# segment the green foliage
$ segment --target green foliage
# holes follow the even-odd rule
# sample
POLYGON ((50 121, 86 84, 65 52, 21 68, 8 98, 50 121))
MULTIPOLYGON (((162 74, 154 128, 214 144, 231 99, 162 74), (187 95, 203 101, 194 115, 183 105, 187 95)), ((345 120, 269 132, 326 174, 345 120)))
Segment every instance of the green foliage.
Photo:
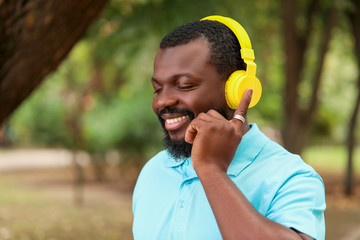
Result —
MULTIPOLYGON (((41 91, 38 91, 29 98, 13 116, 10 123, 11 129, 15 138, 14 140, 20 143, 29 145, 36 144, 47 146, 61 146, 70 147, 70 140, 68 135, 66 132, 64 107, 61 100, 61 88, 62 82, 57 81, 46 81, 41 87, 41 91)), ((55 74, 53 78, 57 78, 57 74, 55 74)))
POLYGON ((161 143, 161 131, 159 128, 159 124, 152 111, 150 102, 151 96, 143 91, 134 92, 134 96, 128 97, 120 97, 114 98, 109 101, 98 100, 95 107, 87 112, 84 117, 84 124, 86 149, 92 152, 104 152, 110 149, 119 149, 123 152, 137 153, 141 153, 148 158, 150 154, 153 154, 153 148, 160 149, 159 143, 161 143))
MULTIPOLYGON (((268 126, 281 128, 284 75, 284 59, 282 30, 279 3, 262 0, 246 1, 226 0, 222 1, 162 0, 112 0, 99 19, 90 30, 85 38, 75 46, 68 58, 55 73, 48 77, 42 86, 23 104, 10 121, 10 126, 18 144, 39 144, 53 146, 73 147, 75 143, 74 139, 80 136, 81 148, 94 153, 101 153, 111 149, 118 149, 123 152, 134 153, 147 157, 161 148, 162 131, 151 108, 152 88, 150 83, 153 61, 159 42, 163 36, 173 28, 186 22, 196 20, 208 15, 217 14, 233 17, 243 25, 249 34, 255 51, 257 67, 257 74, 263 85, 263 95, 259 104, 249 111, 249 121, 258 123, 262 127, 268 126), (77 125, 81 128, 78 134, 74 130, 77 125)), ((353 56, 353 43, 346 29, 342 27, 336 29, 329 54, 326 59, 323 75, 324 79, 320 96, 321 100, 319 115, 315 118, 314 141, 330 140, 343 141, 350 111, 354 95, 354 77, 358 74, 353 56)), ((307 78, 300 90, 301 101, 307 102, 311 88, 311 79, 307 78)), ((315 51, 318 44, 307 53, 307 67, 310 71, 315 61, 311 51, 315 51)), ((300 26, 305 24, 305 16, 300 16, 298 22, 300 26)), ((311 1, 300 1, 300 7, 304 8, 311 1)), ((317 29, 323 23, 318 19, 313 26, 317 29)), ((314 34, 312 41, 318 39, 320 35, 314 34)))
MULTIPOLYGON (((309 164, 313 167, 318 171, 323 172, 339 172, 339 170, 345 170, 347 165, 347 159, 348 155, 347 150, 344 146, 334 145, 315 145, 306 149, 302 155, 305 162, 309 164)), ((356 148, 354 152, 354 172, 360 173, 360 148, 356 148)))

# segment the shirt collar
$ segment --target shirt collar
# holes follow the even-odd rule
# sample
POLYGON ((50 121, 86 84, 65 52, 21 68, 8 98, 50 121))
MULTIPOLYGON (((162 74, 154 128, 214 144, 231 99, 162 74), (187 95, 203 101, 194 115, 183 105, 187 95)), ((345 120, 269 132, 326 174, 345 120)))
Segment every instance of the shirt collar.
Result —
POLYGON ((189 162, 190 160, 190 156, 189 158, 177 159, 173 158, 170 153, 166 150, 166 153, 168 157, 166 158, 165 159, 165 163, 164 161, 165 167, 169 167, 170 168, 179 166, 184 163, 184 162, 188 160, 189 162))
MULTIPOLYGON (((270 141, 268 137, 267 137, 261 132, 256 124, 250 124, 250 129, 243 137, 232 161, 228 169, 227 174, 236 176, 250 164, 256 157, 263 148, 268 141, 270 141)), ((180 160, 172 158, 168 151, 166 151, 167 157, 165 163, 165 167, 172 168, 177 167, 181 165, 185 162, 189 165, 191 165, 191 158, 186 158, 180 160)), ((191 172, 195 173, 195 171, 191 171, 191 172)))
POLYGON ((227 171, 228 175, 232 175, 236 176, 240 174, 257 156, 263 148, 263 147, 271 140, 263 134, 255 123, 250 124, 250 129, 243 137, 232 161, 227 171))

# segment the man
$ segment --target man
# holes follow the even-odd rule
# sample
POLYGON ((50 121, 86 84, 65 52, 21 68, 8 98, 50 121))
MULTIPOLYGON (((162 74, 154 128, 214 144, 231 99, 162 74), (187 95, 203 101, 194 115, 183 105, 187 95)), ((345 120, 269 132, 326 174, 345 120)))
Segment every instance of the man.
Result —
POLYGON ((247 68, 241 58, 239 42, 231 30, 220 22, 207 20, 191 22, 175 29, 162 40, 155 59, 152 82, 154 89, 153 110, 157 114, 165 133, 164 145, 166 149, 158 154, 145 165, 138 179, 133 196, 133 210, 134 214, 133 233, 135 239, 295 239, 324 239, 325 232, 324 219, 325 202, 323 182, 317 173, 297 156, 288 152, 261 133, 256 124, 249 124, 244 120, 252 95, 252 89, 246 90, 238 107, 235 111, 227 106, 225 95, 225 81, 233 71, 247 68))

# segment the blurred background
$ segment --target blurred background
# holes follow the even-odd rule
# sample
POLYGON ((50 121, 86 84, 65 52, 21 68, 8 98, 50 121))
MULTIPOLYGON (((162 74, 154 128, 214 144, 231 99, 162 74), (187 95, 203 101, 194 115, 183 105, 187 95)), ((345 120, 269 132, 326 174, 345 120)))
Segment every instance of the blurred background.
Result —
POLYGON ((131 194, 139 172, 148 159, 162 149, 162 130, 151 108, 153 93, 151 82, 153 60, 162 37, 176 26, 214 14, 229 16, 240 22, 248 32, 255 52, 258 76, 263 86, 262 100, 248 114, 249 122, 256 122, 267 135, 304 159, 318 171, 324 180, 328 207, 326 211, 327 239, 360 239, 360 127, 359 113, 360 89, 360 2, 356 0, 281 0, 277 1, 257 0, 250 1, 240 0, 111 0, 107 1, 93 0, 76 1, 66 0, 30 0, 0 1, 0 239, 32 240, 111 239, 132 239, 131 194))

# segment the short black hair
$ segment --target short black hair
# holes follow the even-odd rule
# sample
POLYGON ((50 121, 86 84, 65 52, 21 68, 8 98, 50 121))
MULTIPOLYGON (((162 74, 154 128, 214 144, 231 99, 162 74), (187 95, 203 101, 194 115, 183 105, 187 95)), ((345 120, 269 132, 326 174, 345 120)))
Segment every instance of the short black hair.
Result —
POLYGON ((160 48, 163 49, 180 45, 185 44, 197 39, 202 38, 206 39, 210 47, 210 63, 214 65, 222 78, 225 80, 229 77, 231 73, 237 70, 246 70, 246 65, 240 55, 240 45, 234 33, 225 25, 217 21, 204 20, 202 21, 198 21, 190 22, 176 28, 165 36, 160 43, 160 48))

